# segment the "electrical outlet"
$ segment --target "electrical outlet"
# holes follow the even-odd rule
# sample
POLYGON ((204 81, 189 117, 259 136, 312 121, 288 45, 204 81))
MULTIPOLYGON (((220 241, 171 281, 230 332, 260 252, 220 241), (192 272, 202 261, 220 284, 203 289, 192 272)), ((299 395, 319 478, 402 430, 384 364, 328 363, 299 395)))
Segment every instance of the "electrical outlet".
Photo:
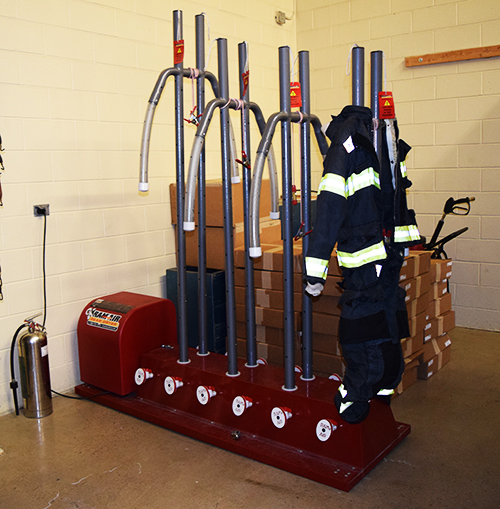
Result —
POLYGON ((280 11, 276 11, 275 19, 276 23, 280 25, 284 25, 286 22, 286 16, 285 12, 280 11))
POLYGON ((46 216, 50 215, 49 204, 43 204, 39 205, 34 205, 34 215, 35 217, 42 216, 46 216))

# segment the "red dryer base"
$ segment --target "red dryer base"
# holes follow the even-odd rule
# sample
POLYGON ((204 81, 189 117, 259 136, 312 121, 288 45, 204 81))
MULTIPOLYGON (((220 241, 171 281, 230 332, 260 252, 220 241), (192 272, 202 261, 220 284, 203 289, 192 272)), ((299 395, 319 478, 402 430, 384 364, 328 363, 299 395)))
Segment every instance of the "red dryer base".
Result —
POLYGON ((141 357, 141 367, 153 373, 153 377, 147 379, 137 388, 137 392, 127 396, 108 394, 97 396, 102 390, 87 384, 76 386, 75 393, 87 397, 92 396, 95 402, 185 435, 298 475, 347 492, 355 485, 410 433, 410 425, 395 421, 390 407, 377 400, 372 401, 370 414, 362 424, 351 425, 342 420, 332 401, 340 382, 323 378, 303 382, 297 374, 296 391, 283 391, 283 370, 272 366, 246 367, 243 361, 238 365, 240 375, 235 377, 227 375, 227 357, 220 355, 198 356, 193 348, 189 351, 191 362, 184 364, 177 363, 178 349, 174 347, 154 349, 141 357))

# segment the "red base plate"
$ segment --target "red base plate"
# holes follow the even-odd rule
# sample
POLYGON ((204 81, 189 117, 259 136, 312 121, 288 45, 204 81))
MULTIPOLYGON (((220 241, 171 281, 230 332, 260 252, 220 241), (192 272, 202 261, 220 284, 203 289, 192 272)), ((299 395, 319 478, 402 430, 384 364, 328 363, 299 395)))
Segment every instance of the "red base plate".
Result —
MULTIPOLYGON (((410 425, 395 422, 390 407, 378 401, 372 401, 370 414, 363 423, 356 425, 347 424, 340 417, 333 403, 333 398, 340 382, 322 378, 304 382, 297 376, 297 391, 282 390, 283 370, 272 366, 245 367, 243 361, 238 366, 241 375, 234 377, 226 376, 227 357, 213 353, 206 357, 197 356, 195 350, 190 350, 191 360, 190 364, 179 364, 177 347, 170 350, 161 348, 143 355, 140 366, 152 370, 154 376, 138 387, 136 395, 120 396, 110 394, 94 397, 93 401, 174 431, 347 492, 410 433, 410 425), (321 442, 316 435, 316 426, 321 419, 327 419, 336 426, 329 439, 321 442), (282 428, 275 427, 270 414, 277 407, 289 409, 291 415, 282 428), (238 416, 233 413, 232 404, 236 396, 243 396, 251 400, 252 405, 238 416), (199 386, 212 387, 215 393, 206 404, 200 404, 196 393, 199 386), (166 376, 181 379, 183 384, 171 395, 167 394, 164 383, 166 376)), ((87 384, 75 387, 76 394, 93 397, 103 391, 87 384)))

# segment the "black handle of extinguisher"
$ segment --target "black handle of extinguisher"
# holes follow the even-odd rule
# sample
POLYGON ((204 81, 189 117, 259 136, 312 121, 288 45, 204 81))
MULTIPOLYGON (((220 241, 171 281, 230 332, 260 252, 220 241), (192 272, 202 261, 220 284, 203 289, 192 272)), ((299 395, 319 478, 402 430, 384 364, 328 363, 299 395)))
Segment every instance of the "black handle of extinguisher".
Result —
POLYGON ((19 415, 19 407, 17 395, 17 390, 18 384, 15 375, 14 356, 14 352, 17 341, 17 338, 21 330, 25 327, 27 327, 26 323, 21 324, 18 328, 14 334, 11 345, 10 358, 11 380, 10 387, 13 392, 13 397, 16 415, 19 415))

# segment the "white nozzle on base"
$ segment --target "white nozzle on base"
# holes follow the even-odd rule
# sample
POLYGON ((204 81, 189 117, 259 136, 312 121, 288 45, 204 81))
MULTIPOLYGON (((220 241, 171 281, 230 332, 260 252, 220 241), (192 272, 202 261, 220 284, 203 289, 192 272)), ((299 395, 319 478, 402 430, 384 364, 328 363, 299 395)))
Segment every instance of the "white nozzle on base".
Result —
POLYGON ((195 222, 183 222, 183 230, 186 231, 194 231, 195 229, 195 222))
POLYGON ((231 179, 231 183, 234 184, 238 184, 242 181, 241 180, 239 175, 235 176, 232 176, 231 179))
POLYGON ((270 218, 273 219, 280 219, 280 215, 279 211, 277 212, 275 212, 271 211, 270 214, 270 218))
POLYGON ((149 184, 146 182, 140 182, 139 185, 139 191, 142 192, 147 192, 149 189, 149 184))
POLYGON ((249 250, 249 256, 252 258, 257 258, 262 256, 262 251, 261 247, 250 247, 249 250))

